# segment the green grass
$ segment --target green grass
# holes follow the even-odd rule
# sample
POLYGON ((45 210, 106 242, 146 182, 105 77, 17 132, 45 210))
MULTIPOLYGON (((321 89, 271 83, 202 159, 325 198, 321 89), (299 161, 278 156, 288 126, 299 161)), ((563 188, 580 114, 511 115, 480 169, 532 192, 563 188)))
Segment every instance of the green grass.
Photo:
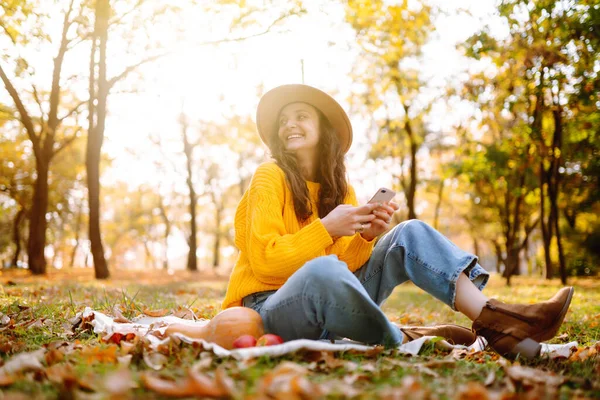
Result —
MULTIPOLYGON (((219 366, 233 380, 237 397, 259 398, 270 390, 273 397, 278 386, 269 377, 290 362, 299 368, 296 388, 310 397, 369 399, 390 396, 401 391, 413 398, 481 398, 485 395, 542 398, 600 398, 600 356, 596 355, 580 361, 543 359, 509 362, 488 351, 458 359, 432 345, 426 345, 417 358, 402 355, 393 350, 384 350, 376 355, 341 353, 327 359, 314 354, 302 353, 275 358, 261 357, 248 363, 214 357, 197 345, 173 344, 163 351, 166 362, 160 376, 182 381, 191 366, 208 357, 205 373, 212 377, 219 366), (507 369, 518 365, 533 368, 538 375, 559 374, 566 379, 558 388, 548 384, 534 384, 507 378, 507 369)), ((18 272, 4 272, 0 277, 0 312, 12 318, 12 326, 0 330, 0 364, 20 353, 32 351, 44 346, 51 348, 58 346, 59 360, 51 357, 47 351, 42 370, 22 373, 14 383, 0 387, 0 399, 7 395, 29 398, 57 398, 78 397, 109 398, 116 395, 107 391, 105 381, 111 374, 125 376, 115 357, 124 354, 122 344, 106 343, 90 330, 77 329, 71 334, 71 319, 87 307, 112 315, 114 307, 118 307, 126 318, 133 317, 147 310, 191 310, 200 318, 211 318, 218 312, 225 289, 226 281, 187 274, 165 278, 157 272, 144 274, 144 280, 133 275, 102 282, 76 275, 58 274, 45 278, 33 278, 18 272)), ((576 289, 571 308, 553 344, 578 341, 580 349, 600 341, 600 279, 583 279, 570 282, 576 289)), ((411 284, 405 284, 396 289, 382 308, 393 321, 406 325, 432 325, 436 323, 454 323, 471 326, 468 320, 411 284)), ((500 278, 492 277, 485 294, 509 302, 532 303, 550 298, 561 286, 560 282, 521 277, 514 279, 513 287, 506 287, 500 278)), ((135 387, 116 394, 120 398, 165 398, 145 389, 140 381, 140 375, 151 370, 144 361, 144 345, 137 341, 130 353, 129 380, 135 387)))

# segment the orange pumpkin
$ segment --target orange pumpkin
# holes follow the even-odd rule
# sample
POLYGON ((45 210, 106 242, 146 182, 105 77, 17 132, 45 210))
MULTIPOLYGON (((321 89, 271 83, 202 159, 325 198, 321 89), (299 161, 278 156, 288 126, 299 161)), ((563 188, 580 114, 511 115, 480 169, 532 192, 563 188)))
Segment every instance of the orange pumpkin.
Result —
POLYGON ((168 327, 165 334, 181 333, 191 338, 201 339, 215 343, 224 348, 230 350, 234 348, 233 343, 238 336, 247 335, 251 335, 257 338, 261 337, 264 333, 263 321, 259 313, 250 308, 244 307, 231 307, 220 312, 205 325, 201 326, 193 326, 181 324, 173 324, 168 327))

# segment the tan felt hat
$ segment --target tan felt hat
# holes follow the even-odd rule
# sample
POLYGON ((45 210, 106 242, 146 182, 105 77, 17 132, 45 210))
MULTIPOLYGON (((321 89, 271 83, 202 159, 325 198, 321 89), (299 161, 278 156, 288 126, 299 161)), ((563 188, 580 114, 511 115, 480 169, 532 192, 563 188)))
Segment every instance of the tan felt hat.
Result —
POLYGON ((350 121, 346 113, 337 101, 323 91, 307 85, 299 84, 290 84, 276 87, 263 95, 258 105, 256 118, 258 131, 263 142, 270 147, 272 139, 277 137, 278 127, 277 122, 281 109, 290 103, 301 102, 309 104, 318 109, 325 115, 339 136, 341 147, 345 153, 348 151, 352 142, 352 129, 350 121))

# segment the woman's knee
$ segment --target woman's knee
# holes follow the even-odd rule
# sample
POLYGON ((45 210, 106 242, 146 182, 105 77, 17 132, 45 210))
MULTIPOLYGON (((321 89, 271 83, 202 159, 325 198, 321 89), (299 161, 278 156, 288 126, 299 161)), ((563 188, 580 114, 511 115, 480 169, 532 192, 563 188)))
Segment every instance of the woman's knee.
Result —
POLYGON ((334 278, 338 277, 345 270, 349 272, 346 264, 338 259, 337 256, 331 255, 329 256, 324 256, 316 258, 308 262, 298 271, 299 275, 304 279, 310 280, 312 282, 329 282, 334 278))
POLYGON ((421 220, 415 219, 404 221, 393 228, 395 235, 409 236, 413 237, 425 234, 434 229, 429 225, 421 220))

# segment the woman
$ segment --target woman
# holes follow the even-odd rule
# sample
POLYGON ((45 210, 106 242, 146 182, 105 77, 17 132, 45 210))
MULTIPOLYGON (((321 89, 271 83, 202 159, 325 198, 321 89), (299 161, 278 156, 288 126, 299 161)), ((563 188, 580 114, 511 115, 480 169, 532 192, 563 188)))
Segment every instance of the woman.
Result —
POLYGON ((572 299, 573 288, 563 288, 549 301, 532 305, 510 305, 487 297, 481 292, 490 275, 477 263, 477 257, 461 250, 438 232, 421 221, 409 220, 394 227, 375 244, 375 238, 387 230, 393 213, 399 208, 395 203, 357 205, 354 189, 346 182, 344 156, 352 142, 352 130, 349 119, 340 105, 326 93, 307 85, 284 85, 271 90, 262 97, 257 110, 257 125, 260 136, 269 147, 275 162, 260 164, 237 209, 235 220, 236 242, 240 255, 230 278, 222 308, 244 305, 260 312, 267 332, 278 334, 286 340, 344 337, 363 342, 397 345, 425 334, 441 335, 459 342, 466 336, 474 340, 475 334, 485 337, 492 348, 501 355, 512 358, 519 354, 529 357, 538 355, 541 347, 538 342, 552 338, 560 327, 572 299), (379 307, 396 286, 408 280, 474 321, 472 331, 454 325, 413 330, 400 328, 388 320, 379 307))

